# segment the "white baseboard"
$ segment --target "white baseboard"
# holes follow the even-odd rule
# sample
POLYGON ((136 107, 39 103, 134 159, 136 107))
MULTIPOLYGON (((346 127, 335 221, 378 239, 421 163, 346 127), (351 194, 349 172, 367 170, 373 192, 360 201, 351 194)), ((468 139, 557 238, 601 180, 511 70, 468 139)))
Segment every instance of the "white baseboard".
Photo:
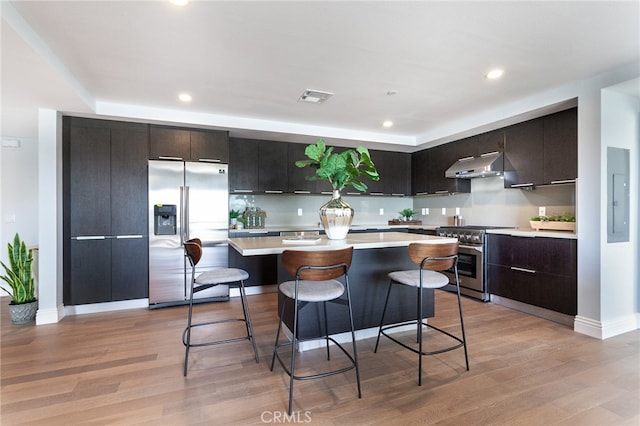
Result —
POLYGON ((58 308, 47 309, 43 309, 39 308, 36 314, 36 325, 40 325, 56 323, 60 321, 65 315, 64 306, 61 304, 56 307, 58 308))
MULTIPOLYGON (((247 295, 253 295, 267 293, 275 293, 278 289, 278 284, 273 285, 253 286, 249 286, 245 287, 245 291, 247 295)), ((239 288, 231 288, 229 291, 229 297, 240 297, 239 288)))
POLYGON ((603 322, 580 316, 575 316, 574 327, 574 331, 602 340, 632 331, 640 328, 640 313, 635 313, 611 320, 605 321, 603 322))

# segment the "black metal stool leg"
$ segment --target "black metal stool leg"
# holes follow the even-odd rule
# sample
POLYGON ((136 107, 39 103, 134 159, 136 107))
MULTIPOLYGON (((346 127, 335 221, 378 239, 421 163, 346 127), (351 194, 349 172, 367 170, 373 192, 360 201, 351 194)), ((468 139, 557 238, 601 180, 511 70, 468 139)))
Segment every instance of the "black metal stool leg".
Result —
POLYGON ((248 338, 252 344, 254 352, 256 362, 259 363, 259 357, 254 335, 253 330, 248 303, 246 296, 246 292, 243 281, 241 279, 239 286, 240 294, 243 310, 245 326, 246 326, 248 338))
POLYGON ((418 342, 419 347, 418 351, 419 363, 419 370, 418 385, 421 386, 422 372, 423 345, 422 320, 423 313, 422 308, 422 282, 418 288, 418 310, 417 314, 418 342))
POLYGON ((389 284, 382 313, 380 322, 378 335, 377 337, 376 344, 374 349, 374 353, 377 353, 377 351, 379 343, 382 330, 383 323, 388 303, 390 295, 392 285, 392 281, 390 281, 389 284))
POLYGON ((189 304, 188 321, 187 327, 183 335, 183 342, 185 345, 185 356, 183 370, 183 374, 185 378, 187 376, 188 366, 188 360, 189 352, 191 344, 190 343, 193 308, 193 279, 192 281, 191 288, 191 292, 189 304))
POLYGON ((292 346, 291 350, 290 383, 289 394, 288 415, 291 416, 292 412, 293 389, 295 377, 295 354, 297 343, 298 312, 298 301, 297 298, 294 302, 294 316, 293 325, 292 346))
POLYGON ((279 342, 279 337, 281 330, 283 320, 284 316, 285 307, 286 303, 286 299, 283 301, 281 309, 280 314, 276 336, 272 358, 270 368, 271 371, 273 371, 274 364, 276 357, 276 352, 278 348, 279 342))

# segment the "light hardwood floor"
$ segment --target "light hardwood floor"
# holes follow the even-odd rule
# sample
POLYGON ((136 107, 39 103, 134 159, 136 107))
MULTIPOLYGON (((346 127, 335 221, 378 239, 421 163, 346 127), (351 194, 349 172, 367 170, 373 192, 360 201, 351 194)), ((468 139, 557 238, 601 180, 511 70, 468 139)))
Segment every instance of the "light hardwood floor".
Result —
MULTIPOLYGON (((250 344, 245 341, 216 347, 196 348, 191 352, 188 378, 182 377, 183 348, 180 337, 186 322, 186 306, 149 311, 144 309, 66 317, 59 324, 15 326, 9 322, 5 297, 1 300, 1 425, 60 425, 92 424, 205 425, 307 423, 322 425, 415 425, 419 424, 476 425, 640 425, 640 330, 602 341, 574 333, 570 328, 500 306, 464 299, 463 304, 469 345, 470 371, 465 370, 462 350, 425 358, 422 388, 417 386, 417 356, 384 339, 377 354, 373 354, 374 338, 358 341, 363 397, 357 398, 353 371, 325 379, 296 382, 293 418, 286 418, 288 378, 277 365, 272 373, 268 368, 276 326, 276 294, 248 296, 261 360, 256 365, 250 344)), ((456 330, 455 298, 451 294, 437 293, 435 324, 456 330)), ((201 316, 219 317, 240 312, 239 300, 196 307, 201 316)), ((321 349, 304 352, 304 361, 323 360, 321 349)))

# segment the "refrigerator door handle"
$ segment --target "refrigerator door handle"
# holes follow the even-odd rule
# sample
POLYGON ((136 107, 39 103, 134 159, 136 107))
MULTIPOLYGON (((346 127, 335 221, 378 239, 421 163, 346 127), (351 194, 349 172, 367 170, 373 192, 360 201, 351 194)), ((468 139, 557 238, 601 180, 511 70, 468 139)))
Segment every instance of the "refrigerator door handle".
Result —
POLYGON ((184 187, 180 185, 180 201, 179 210, 180 218, 179 222, 180 228, 180 245, 183 246, 185 241, 184 224, 185 221, 184 216, 184 187))
POLYGON ((185 196, 184 201, 184 228, 185 240, 189 240, 191 238, 190 235, 189 222, 190 224, 189 209, 190 204, 189 195, 189 186, 185 186, 184 189, 185 196))

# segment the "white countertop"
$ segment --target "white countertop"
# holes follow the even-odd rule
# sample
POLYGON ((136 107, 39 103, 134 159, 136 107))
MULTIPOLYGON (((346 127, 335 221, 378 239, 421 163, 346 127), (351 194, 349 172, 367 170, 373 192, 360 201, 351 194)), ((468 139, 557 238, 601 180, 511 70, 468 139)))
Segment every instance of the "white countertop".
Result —
POLYGON ((573 232, 565 231, 537 230, 530 228, 520 228, 510 229, 506 228, 504 229, 490 229, 486 230, 486 233, 491 234, 497 234, 514 236, 531 237, 557 238, 570 239, 577 239, 577 234, 573 232))
MULTIPOLYGON (((236 233, 253 233, 257 234, 271 232, 302 231, 320 231, 324 229, 316 226, 304 226, 300 225, 296 226, 284 226, 286 225, 279 226, 270 226, 259 229, 229 229, 229 234, 231 238, 236 233)), ((361 225, 352 225, 351 229, 356 231, 363 230, 370 230, 374 231, 377 230, 400 229, 415 229, 434 230, 443 225, 431 225, 427 224, 417 225, 396 225, 374 224, 363 224, 361 225)))
POLYGON ((279 254, 288 249, 299 250, 320 250, 337 249, 352 246, 356 249, 364 249, 398 247, 406 247, 413 242, 428 243, 432 244, 457 242, 457 239, 400 232, 374 232, 368 233, 348 234, 345 240, 330 240, 324 235, 319 237, 320 241, 312 244, 308 243, 299 244, 291 243, 284 243, 282 236, 260 237, 229 238, 229 245, 244 256, 279 254))

